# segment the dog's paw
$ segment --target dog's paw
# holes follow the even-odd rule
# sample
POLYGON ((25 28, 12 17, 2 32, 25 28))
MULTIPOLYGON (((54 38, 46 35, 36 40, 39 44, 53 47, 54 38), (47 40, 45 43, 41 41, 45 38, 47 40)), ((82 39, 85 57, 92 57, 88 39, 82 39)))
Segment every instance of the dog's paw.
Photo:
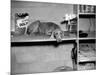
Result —
POLYGON ((54 36, 52 35, 51 34, 50 39, 54 39, 54 36))

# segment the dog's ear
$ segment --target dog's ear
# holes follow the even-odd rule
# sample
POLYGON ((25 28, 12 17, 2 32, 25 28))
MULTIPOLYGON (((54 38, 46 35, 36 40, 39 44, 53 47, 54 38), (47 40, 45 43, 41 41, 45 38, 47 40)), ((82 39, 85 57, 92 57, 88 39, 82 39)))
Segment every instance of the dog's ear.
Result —
POLYGON ((61 34, 63 38, 64 36, 64 31, 61 31, 61 34))
POLYGON ((50 39, 54 39, 54 32, 52 32, 50 38, 50 39))
POLYGON ((55 30, 51 32, 51 37, 49 38, 56 39, 56 30, 55 30))
POLYGON ((38 25, 40 25, 41 21, 40 23, 40 20, 36 20, 34 23, 38 25))
POLYGON ((56 31, 55 29, 52 33, 52 35, 56 40, 56 31))

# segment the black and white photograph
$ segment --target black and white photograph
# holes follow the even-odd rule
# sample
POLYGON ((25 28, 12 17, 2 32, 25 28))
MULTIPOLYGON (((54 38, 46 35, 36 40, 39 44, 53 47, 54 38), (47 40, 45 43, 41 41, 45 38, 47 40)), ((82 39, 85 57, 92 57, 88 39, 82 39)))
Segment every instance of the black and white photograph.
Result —
POLYGON ((90 70, 95 70, 96 68, 96 6, 94 5, 83 5, 79 4, 61 3, 39 2, 33 1, 23 1, 11 0, 11 15, 10 13, 11 21, 11 31, 10 29, 11 37, 11 75, 24 74, 44 73, 59 72, 79 71, 90 70))

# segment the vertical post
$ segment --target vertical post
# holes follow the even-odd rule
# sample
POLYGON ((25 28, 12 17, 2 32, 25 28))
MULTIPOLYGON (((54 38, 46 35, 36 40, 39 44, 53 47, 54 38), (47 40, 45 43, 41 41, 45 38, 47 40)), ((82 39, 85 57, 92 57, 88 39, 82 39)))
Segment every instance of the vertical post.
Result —
POLYGON ((73 66, 73 70, 77 70, 77 43, 76 41, 73 45, 75 46, 72 48, 71 55, 73 66))

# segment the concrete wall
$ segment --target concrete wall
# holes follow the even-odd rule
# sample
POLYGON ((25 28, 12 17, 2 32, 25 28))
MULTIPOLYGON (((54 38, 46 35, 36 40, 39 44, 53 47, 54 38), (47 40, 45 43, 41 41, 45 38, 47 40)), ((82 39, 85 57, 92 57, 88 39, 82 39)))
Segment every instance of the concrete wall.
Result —
POLYGON ((10 48, 13 50, 11 50, 12 58, 12 73, 28 73, 43 72, 51 72, 58 67, 64 66, 68 66, 72 68, 73 68, 71 56, 71 51, 73 47, 73 44, 62 44, 57 47, 53 46, 54 45, 39 46, 30 46, 26 47, 28 46, 24 47, 14 47, 10 48))
MULTIPOLYGON (((60 22, 65 19, 62 18, 66 15, 65 14, 69 13, 67 14, 73 14, 73 5, 69 4, 64 4, 50 3, 45 3, 41 2, 43 3, 35 2, 27 2, 21 1, 23 2, 12 2, 12 7, 11 5, 12 8, 11 13, 12 11, 11 16, 12 16, 11 21, 11 29, 14 30, 14 24, 15 26, 14 21, 14 14, 16 13, 20 13, 25 12, 29 13, 30 16, 29 21, 30 19, 30 23, 36 21, 34 20, 48 21, 58 23, 56 24, 60 25, 60 22)), ((64 25, 62 27, 63 30, 65 30, 64 25)))

